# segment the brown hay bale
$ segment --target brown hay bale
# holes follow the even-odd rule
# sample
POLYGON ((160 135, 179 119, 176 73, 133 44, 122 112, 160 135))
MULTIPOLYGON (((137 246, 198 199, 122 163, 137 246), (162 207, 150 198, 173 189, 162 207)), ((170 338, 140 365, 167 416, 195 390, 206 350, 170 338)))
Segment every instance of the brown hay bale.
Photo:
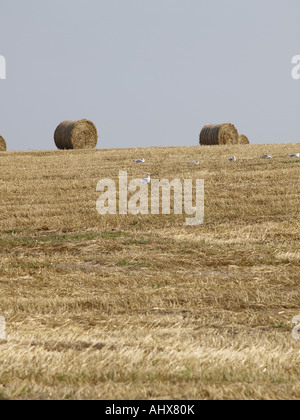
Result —
POLYGON ((1 135, 0 138, 0 152, 3 152, 7 150, 7 148, 5 140, 1 135))
POLYGON ((209 124, 204 126, 200 134, 199 141, 201 145, 219 145, 234 144, 238 144, 238 139, 239 135, 237 130, 234 125, 229 123, 223 124, 209 124))
POLYGON ((65 121, 59 124, 55 131, 54 136, 55 143, 58 149, 92 149, 96 147, 98 139, 98 135, 96 127, 91 121, 84 119, 77 121, 65 121))
POLYGON ((250 144, 250 142, 247 136, 245 135, 239 135, 238 144, 250 144))

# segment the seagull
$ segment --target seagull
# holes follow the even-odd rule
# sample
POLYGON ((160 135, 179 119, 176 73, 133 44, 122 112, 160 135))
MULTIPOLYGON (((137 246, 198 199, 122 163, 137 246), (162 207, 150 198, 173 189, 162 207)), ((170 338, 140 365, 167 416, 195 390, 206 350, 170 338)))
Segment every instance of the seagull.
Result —
POLYGON ((198 165, 201 163, 198 161, 191 161, 193 162, 189 162, 186 164, 191 165, 198 165))
POLYGON ((148 178, 144 178, 140 180, 140 183, 145 184, 149 184, 151 180, 150 175, 148 172, 147 177, 148 178))
POLYGON ((228 160, 231 161, 235 161, 233 162, 237 161, 237 160, 235 156, 232 157, 228 160))
POLYGON ((295 157, 299 158, 300 156, 300 154, 298 153, 294 154, 290 154, 289 157, 295 157))
POLYGON ((145 161, 145 159, 138 159, 133 161, 136 163, 144 163, 145 161))
POLYGON ((272 159, 272 155, 268 154, 270 155, 266 155, 260 157, 263 159, 272 159))

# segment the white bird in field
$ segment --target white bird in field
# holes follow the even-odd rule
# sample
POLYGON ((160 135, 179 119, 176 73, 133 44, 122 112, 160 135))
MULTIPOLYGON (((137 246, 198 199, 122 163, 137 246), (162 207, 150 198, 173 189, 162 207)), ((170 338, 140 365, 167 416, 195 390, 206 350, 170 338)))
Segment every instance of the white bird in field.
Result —
POLYGON ((299 158, 300 157, 300 153, 295 153, 297 154, 293 154, 287 155, 290 157, 295 157, 299 158))
POLYGON ((268 154, 269 155, 264 155, 260 157, 263 159, 272 159, 272 155, 268 154))
POLYGON ((191 161, 193 162, 189 162, 186 164, 191 165, 198 165, 201 163, 198 161, 191 161))
POLYGON ((144 163, 145 161, 144 157, 143 159, 139 159, 133 161, 136 163, 144 163))
POLYGON ((148 172, 147 177, 148 178, 144 178, 140 180, 140 183, 147 184, 149 184, 151 181, 150 175, 148 172))
POLYGON ((228 160, 231 161, 235 161, 233 162, 237 161, 237 160, 235 156, 232 157, 228 160))

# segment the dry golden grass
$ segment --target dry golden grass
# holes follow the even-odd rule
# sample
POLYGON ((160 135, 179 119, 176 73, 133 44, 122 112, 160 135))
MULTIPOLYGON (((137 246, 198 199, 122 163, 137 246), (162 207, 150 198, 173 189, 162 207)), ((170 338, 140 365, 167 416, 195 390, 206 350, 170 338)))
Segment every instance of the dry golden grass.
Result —
POLYGON ((299 145, 237 146, 173 148, 116 150, 1 153, 0 200, 0 315, 6 316, 8 341, 0 343, 0 399, 298 399, 300 395, 300 342, 292 338, 292 318, 300 313, 299 284, 299 177, 300 159, 289 159, 286 154, 297 152, 299 145), (104 177, 117 180, 119 170, 127 170, 129 178, 141 178, 149 171, 154 179, 205 178, 205 224, 194 227, 185 226, 185 216, 101 216, 96 212, 97 182, 104 177), (131 161, 140 157, 147 159, 145 164, 137 165, 131 161), (260 155, 272 152, 273 160, 261 160, 260 155), (199 159, 201 165, 189 166, 186 162, 199 159), (239 159, 236 163, 227 161, 233 154, 239 159))

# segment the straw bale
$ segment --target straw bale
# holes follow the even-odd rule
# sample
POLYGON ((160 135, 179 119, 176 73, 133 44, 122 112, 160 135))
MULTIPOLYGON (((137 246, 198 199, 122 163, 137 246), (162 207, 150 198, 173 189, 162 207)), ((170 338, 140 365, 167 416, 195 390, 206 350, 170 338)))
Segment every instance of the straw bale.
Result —
POLYGON ((7 146, 5 140, 1 135, 0 138, 0 152, 6 151, 7 150, 7 146))
POLYGON ((199 141, 201 145, 219 145, 234 144, 238 144, 238 140, 239 136, 238 132, 235 126, 229 123, 223 124, 208 124, 204 126, 200 134, 199 141))
POLYGON ((65 121, 59 124, 55 131, 54 136, 55 143, 58 149, 92 149, 96 147, 98 139, 98 135, 96 127, 91 121, 84 119, 77 121, 65 121))

